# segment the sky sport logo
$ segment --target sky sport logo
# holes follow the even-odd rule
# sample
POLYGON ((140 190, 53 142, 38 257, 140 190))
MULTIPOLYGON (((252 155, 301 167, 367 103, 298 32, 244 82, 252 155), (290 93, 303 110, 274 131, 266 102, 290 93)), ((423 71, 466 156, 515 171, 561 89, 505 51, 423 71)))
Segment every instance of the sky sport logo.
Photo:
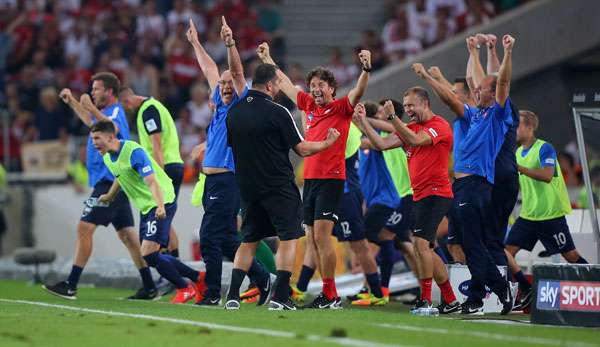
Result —
POLYGON ((537 299, 536 305, 538 309, 543 310, 589 311, 600 312, 600 282, 574 281, 562 281, 540 280, 538 284, 537 299))

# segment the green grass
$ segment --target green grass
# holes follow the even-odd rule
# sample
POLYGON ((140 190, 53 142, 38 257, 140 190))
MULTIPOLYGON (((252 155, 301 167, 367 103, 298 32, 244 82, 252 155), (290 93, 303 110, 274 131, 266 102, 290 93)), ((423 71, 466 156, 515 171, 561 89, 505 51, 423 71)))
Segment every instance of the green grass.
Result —
MULTIPOLYGON (((237 312, 196 307, 192 305, 171 305, 165 298, 157 302, 135 302, 119 299, 131 293, 127 291, 99 288, 80 288, 77 301, 69 301, 49 295, 38 286, 30 286, 22 282, 0 281, 0 299, 20 300, 79 308, 184 320, 177 322, 169 322, 95 312, 70 310, 63 307, 50 307, 17 302, 0 301, 0 346, 75 346, 79 347, 148 346, 283 346, 341 345, 335 341, 349 345, 364 346, 380 344, 410 346, 504 346, 512 344, 522 346, 600 346, 600 329, 567 328, 529 325, 524 323, 508 324, 473 322, 458 315, 450 317, 415 317, 408 314, 408 307, 394 303, 381 308, 354 308, 347 304, 342 311, 325 311, 305 310, 293 312, 272 312, 263 307, 245 305, 237 312), (255 333, 223 330, 222 326, 266 330, 287 333, 283 338, 255 333), (221 326, 195 326, 186 321, 216 324, 221 326)), ((507 317, 511 320, 527 320, 528 316, 515 314, 507 317)), ((484 316, 488 318, 500 319, 500 316, 484 316)))

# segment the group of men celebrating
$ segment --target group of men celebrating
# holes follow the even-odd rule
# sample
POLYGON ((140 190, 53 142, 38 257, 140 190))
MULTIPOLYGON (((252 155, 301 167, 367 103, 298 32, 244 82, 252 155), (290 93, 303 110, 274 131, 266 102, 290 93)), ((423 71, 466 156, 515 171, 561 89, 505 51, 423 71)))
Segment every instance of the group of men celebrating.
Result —
POLYGON ((79 278, 92 250, 92 235, 97 225, 113 224, 139 270, 144 285, 130 299, 155 299, 160 297, 148 267, 152 267, 176 288, 173 304, 195 300, 198 305, 220 305, 223 255, 233 261, 231 281, 224 307, 229 310, 240 309, 240 287, 246 275, 258 289, 260 306, 268 302, 270 310, 296 310, 294 298, 302 298, 312 274, 318 269, 323 281, 322 292, 304 308, 342 309, 335 282, 336 256, 332 235, 349 243, 365 274, 365 289, 350 300, 353 305, 385 305, 389 300, 389 286, 396 244, 420 281, 420 296, 411 312, 424 315, 433 310, 442 313, 482 314, 487 287, 499 297, 504 315, 514 308, 509 283, 497 268, 507 264, 522 289, 517 306, 526 307, 531 299, 531 286, 512 258, 520 248, 530 250, 539 238, 550 252, 563 254, 570 263, 585 263, 573 244, 564 216, 570 212, 566 190, 553 148, 547 143, 534 137, 539 121, 532 111, 518 111, 509 98, 514 38, 506 34, 502 39, 504 54, 501 64, 495 52, 496 36, 482 34, 466 39, 469 55, 466 77, 449 84, 438 68, 414 64, 413 70, 457 116, 452 126, 432 110, 428 91, 420 86, 406 89, 401 103, 389 98, 378 103, 360 101, 367 88, 371 67, 370 51, 362 50, 358 55, 362 71, 355 86, 344 97, 336 98, 337 83, 331 71, 318 66, 307 75, 309 94, 297 88, 275 63, 265 42, 256 50, 261 63, 256 69, 249 89, 231 28, 222 17, 221 37, 227 49, 229 69, 219 73, 218 67, 204 49, 191 19, 187 37, 210 87, 215 108, 204 145, 202 202, 204 210, 199 237, 206 271, 196 271, 178 260, 177 232, 170 225, 177 209, 177 197, 183 174, 177 133, 168 110, 157 99, 135 95, 129 87, 121 88, 116 76, 108 72, 92 76, 92 98, 85 94, 77 101, 68 90, 61 91, 61 97, 90 129, 87 164, 94 189, 79 223, 74 264, 67 280, 43 287, 53 294, 74 300, 79 278), (443 258, 436 249, 437 230, 444 217, 449 219, 449 249, 455 261, 467 263, 472 276, 468 299, 461 304, 455 296, 443 258), (275 281, 254 256, 262 238, 278 236, 275 281), (304 114, 303 137, 288 109, 272 100, 282 91, 304 114), (303 269, 295 286, 290 283, 298 239, 307 235, 303 269), (296 188, 289 150, 304 157, 304 194, 296 188), (521 186, 524 208, 504 244, 509 217, 521 186), (123 108, 137 113, 136 120, 140 143, 131 142, 123 108), (134 232, 129 200, 141 212, 139 235, 134 232), (434 309, 431 292, 433 279, 441 290, 441 304, 434 309), (480 63, 479 49, 483 43, 488 49, 487 72, 480 63), (447 173, 451 150, 454 158, 454 184, 447 173), (237 231, 237 215, 242 211, 241 238, 237 231), (379 272, 374 257, 380 252, 379 272), (402 122, 403 112, 410 122, 402 122), (515 154, 518 140, 522 145, 515 154))

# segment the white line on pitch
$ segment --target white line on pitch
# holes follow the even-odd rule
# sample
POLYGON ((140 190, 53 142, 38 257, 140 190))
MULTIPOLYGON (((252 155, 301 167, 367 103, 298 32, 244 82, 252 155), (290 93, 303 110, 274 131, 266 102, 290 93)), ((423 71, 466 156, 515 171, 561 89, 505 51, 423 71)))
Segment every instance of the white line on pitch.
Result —
MULTIPOLYGON (((478 338, 489 339, 504 341, 525 342, 525 343, 556 346, 561 346, 566 345, 564 341, 558 341, 555 339, 532 337, 527 337, 494 333, 459 330, 452 330, 441 328, 432 328, 424 327, 382 323, 380 324, 372 324, 379 327, 410 331, 440 334, 466 336, 478 338)), ((589 343, 568 341, 568 346, 589 347, 595 347, 599 345, 589 343)))
MULTIPOLYGON (((13 300, 0 298, 0 302, 24 304, 53 308, 104 315, 126 317, 158 321, 191 326, 204 327, 211 329, 253 334, 285 338, 298 338, 298 334, 291 332, 274 330, 268 329, 243 327, 182 319, 131 313, 84 308, 64 305, 52 304, 41 302, 21 300, 13 300)), ((316 335, 307 335, 303 337, 308 341, 325 342, 346 346, 389 347, 393 346, 402 347, 410 347, 405 345, 391 344, 385 344, 363 340, 341 337, 327 337, 316 335)))

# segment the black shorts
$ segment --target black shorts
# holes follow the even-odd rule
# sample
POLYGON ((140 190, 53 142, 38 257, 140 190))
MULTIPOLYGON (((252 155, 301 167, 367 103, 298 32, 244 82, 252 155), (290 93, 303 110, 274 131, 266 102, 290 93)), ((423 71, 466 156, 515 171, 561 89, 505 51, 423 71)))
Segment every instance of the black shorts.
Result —
POLYGON ((174 163, 170 164, 165 164, 164 170, 167 175, 172 181, 176 197, 175 203, 176 202, 179 192, 183 180, 184 170, 184 165, 180 163, 174 163))
POLYGON ((313 226, 315 220, 330 220, 337 224, 338 218, 337 213, 344 190, 344 180, 332 179, 308 179, 304 181, 303 196, 304 223, 308 226, 313 226))
POLYGON ((256 242, 268 237, 276 236, 282 241, 294 240, 304 236, 304 232, 302 228, 302 203, 299 191, 294 182, 290 183, 258 199, 248 202, 243 202, 241 235, 244 243, 256 242))
MULTIPOLYGON (((459 216, 458 203, 458 199, 454 199, 452 204, 447 214, 448 222, 448 235, 447 239, 449 244, 456 245, 462 245, 463 237, 462 222, 459 216)), ((452 187, 455 195, 457 192, 458 186, 455 180, 452 187)))
POLYGON ((98 197, 107 193, 112 185, 112 181, 102 180, 97 182, 90 197, 84 203, 85 206, 80 220, 86 222, 96 225, 108 226, 111 223, 116 230, 134 226, 134 221, 129 201, 124 192, 120 191, 112 202, 107 206, 98 204, 98 197))
POLYGON ((347 241, 359 241, 365 239, 365 232, 364 219, 362 211, 362 205, 363 197, 360 190, 354 190, 343 194, 338 213, 339 219, 339 223, 334 226, 333 235, 337 237, 338 241, 342 242, 347 241))
POLYGON ((384 228, 396 234, 398 239, 406 242, 410 242, 410 238, 408 232, 410 228, 410 220, 412 217, 405 218, 402 208, 402 203, 397 208, 393 208, 379 204, 375 204, 368 208, 365 218, 365 227, 368 240, 373 243, 379 243, 379 234, 384 228))
POLYGON ((565 217, 560 217, 555 219, 540 221, 534 221, 518 218, 508 233, 506 240, 506 245, 516 246, 531 252, 538 240, 541 241, 546 250, 552 254, 564 253, 576 249, 565 217))
POLYGON ((437 229, 444 216, 446 216, 452 204, 452 199, 438 196, 428 196, 418 201, 414 202, 413 210, 414 222, 414 226, 413 235, 429 241, 431 248, 434 248, 437 233, 437 229))

